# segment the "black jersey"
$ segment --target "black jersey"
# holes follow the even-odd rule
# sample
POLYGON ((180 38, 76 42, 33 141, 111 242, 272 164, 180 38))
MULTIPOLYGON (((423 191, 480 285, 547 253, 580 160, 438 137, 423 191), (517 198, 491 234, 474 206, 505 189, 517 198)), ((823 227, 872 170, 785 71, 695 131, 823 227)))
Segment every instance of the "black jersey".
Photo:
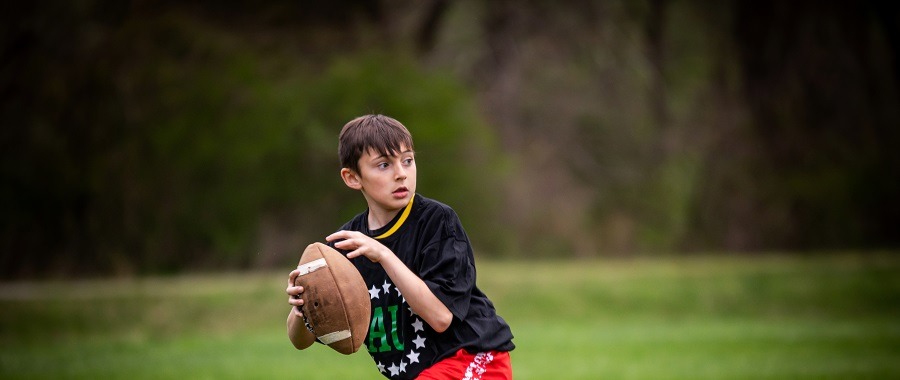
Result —
POLYGON ((411 379, 433 364, 463 348, 472 353, 495 350, 508 351, 513 349, 512 334, 508 325, 495 311, 493 304, 476 286, 476 272, 472 247, 457 215, 449 206, 416 194, 412 202, 384 227, 377 230, 368 230, 368 211, 359 214, 343 226, 342 230, 359 231, 376 239, 395 253, 401 261, 425 282, 430 289, 447 307, 454 317, 448 329, 439 334, 413 312, 400 292, 380 265, 361 255, 351 260, 362 275, 369 289, 371 304, 370 326, 363 348, 368 350, 380 372, 390 379, 411 379))

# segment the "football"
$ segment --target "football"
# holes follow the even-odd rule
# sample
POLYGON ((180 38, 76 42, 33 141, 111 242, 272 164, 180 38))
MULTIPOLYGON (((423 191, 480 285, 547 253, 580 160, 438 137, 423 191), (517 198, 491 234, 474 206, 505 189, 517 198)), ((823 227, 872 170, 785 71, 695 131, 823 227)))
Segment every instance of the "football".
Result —
POLYGON ((356 268, 346 257, 327 245, 316 242, 306 247, 297 266, 300 272, 294 283, 305 288, 300 296, 304 303, 301 309, 306 323, 318 340, 344 355, 352 354, 360 348, 367 333, 370 314, 370 302, 368 290, 362 277, 356 268))

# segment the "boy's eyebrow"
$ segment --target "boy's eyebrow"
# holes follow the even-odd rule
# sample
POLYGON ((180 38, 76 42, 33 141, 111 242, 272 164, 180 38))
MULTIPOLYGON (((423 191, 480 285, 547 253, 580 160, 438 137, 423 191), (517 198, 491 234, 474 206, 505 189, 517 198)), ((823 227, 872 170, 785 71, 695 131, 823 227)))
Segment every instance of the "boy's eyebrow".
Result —
MULTIPOLYGON (((400 154, 400 155, 408 153, 415 153, 413 150, 409 149, 406 150, 398 153, 400 154)), ((377 156, 372 159, 378 159, 383 158, 389 156, 386 154, 381 154, 377 156)), ((390 155, 393 156, 395 155, 390 155)))

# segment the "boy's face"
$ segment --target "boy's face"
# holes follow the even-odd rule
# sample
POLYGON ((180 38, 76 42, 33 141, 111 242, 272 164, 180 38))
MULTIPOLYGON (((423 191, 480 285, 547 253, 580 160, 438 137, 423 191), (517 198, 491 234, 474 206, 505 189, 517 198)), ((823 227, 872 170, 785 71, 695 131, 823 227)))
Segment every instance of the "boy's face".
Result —
POLYGON ((362 191, 370 208, 376 208, 384 212, 390 212, 403 209, 414 195, 416 190, 416 168, 413 151, 406 147, 401 145, 400 152, 393 155, 381 155, 376 151, 369 148, 359 159, 359 173, 350 181, 345 180, 350 187, 362 191))

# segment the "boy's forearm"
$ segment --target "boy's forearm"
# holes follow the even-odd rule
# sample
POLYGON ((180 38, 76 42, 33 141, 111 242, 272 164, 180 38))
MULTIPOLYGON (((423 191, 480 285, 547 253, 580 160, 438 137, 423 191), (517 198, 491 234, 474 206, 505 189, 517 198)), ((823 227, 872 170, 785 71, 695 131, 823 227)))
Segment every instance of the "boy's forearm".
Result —
POLYGON ((299 317, 291 310, 287 318, 287 328, 288 336, 291 342, 297 349, 302 350, 312 345, 315 341, 315 337, 306 327, 301 317, 299 317))
POLYGON ((406 301, 415 313, 421 317, 436 331, 440 333, 446 330, 452 321, 453 315, 445 305, 440 301, 423 280, 414 273, 401 261, 394 255, 387 255, 380 262, 387 274, 399 289, 406 301))

